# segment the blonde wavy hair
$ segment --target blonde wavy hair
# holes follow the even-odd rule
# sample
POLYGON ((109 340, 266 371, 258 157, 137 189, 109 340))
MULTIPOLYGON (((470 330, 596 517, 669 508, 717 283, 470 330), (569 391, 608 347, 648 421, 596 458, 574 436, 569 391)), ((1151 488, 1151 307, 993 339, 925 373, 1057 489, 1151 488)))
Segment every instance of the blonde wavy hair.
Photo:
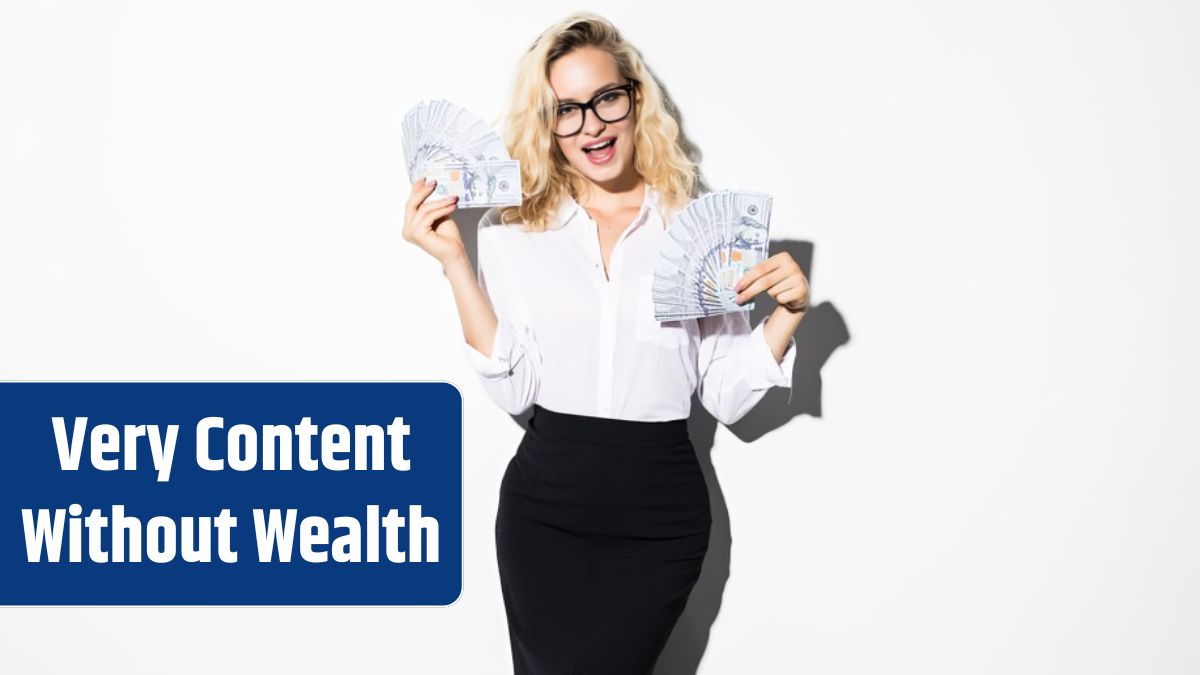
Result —
POLYGON ((699 168, 684 151, 679 125, 668 109, 665 96, 635 48, 623 39, 616 27, 600 15, 578 11, 547 29, 535 41, 518 64, 503 138, 511 157, 520 161, 522 189, 525 196, 521 206, 501 208, 501 222, 506 223, 522 222, 531 230, 546 230, 560 200, 567 195, 577 199, 583 194, 587 178, 568 164, 551 131, 557 100, 549 81, 550 69, 555 60, 581 47, 597 47, 612 55, 622 77, 637 81, 634 115, 634 168, 648 184, 658 190, 668 210, 681 207, 693 197, 699 183, 699 168))

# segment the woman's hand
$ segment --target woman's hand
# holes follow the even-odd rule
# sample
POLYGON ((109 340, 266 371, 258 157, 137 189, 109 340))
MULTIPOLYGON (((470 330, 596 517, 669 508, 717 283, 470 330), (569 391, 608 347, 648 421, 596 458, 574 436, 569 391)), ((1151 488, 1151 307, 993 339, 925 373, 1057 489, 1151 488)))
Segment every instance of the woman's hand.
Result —
POLYGON ((734 287, 737 292, 736 302, 740 305, 746 303, 759 293, 765 290, 781 305, 793 312, 808 310, 810 294, 809 284, 799 265, 787 252, 783 251, 772 256, 750 268, 734 287))
POLYGON ((465 255, 465 248, 457 223, 449 216, 457 208, 457 197, 453 197, 431 200, 426 199, 434 190, 437 181, 425 183, 423 179, 413 183, 411 194, 407 202, 403 234, 403 239, 415 244, 437 259, 445 267, 457 258, 465 255))

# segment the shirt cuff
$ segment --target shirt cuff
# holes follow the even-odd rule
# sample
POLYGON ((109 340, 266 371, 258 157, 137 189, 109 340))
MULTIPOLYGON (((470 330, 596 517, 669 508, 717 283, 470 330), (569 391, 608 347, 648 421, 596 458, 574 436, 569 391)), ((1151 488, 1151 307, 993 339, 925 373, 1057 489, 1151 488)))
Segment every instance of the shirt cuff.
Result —
POLYGON ((518 344, 514 328, 506 320, 500 319, 493 337, 492 356, 488 358, 464 340, 462 344, 464 354, 469 365, 479 376, 489 379, 501 379, 512 375, 516 362, 520 360, 521 352, 517 348, 518 344))
POLYGON ((764 327, 769 317, 765 317, 755 328, 751 334, 751 342, 755 345, 753 358, 758 365, 757 370, 761 377, 761 381, 765 386, 791 387, 792 376, 796 352, 796 344, 794 336, 790 337, 781 362, 776 362, 773 351, 766 339, 764 327))

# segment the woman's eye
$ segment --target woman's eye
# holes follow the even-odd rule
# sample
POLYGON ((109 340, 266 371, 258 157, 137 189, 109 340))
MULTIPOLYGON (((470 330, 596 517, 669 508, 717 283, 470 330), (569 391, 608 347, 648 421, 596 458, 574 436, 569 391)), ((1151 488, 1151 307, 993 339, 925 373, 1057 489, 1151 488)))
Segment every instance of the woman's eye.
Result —
POLYGON ((617 97, 617 92, 610 92, 608 93, 602 94, 600 98, 601 102, 610 103, 614 101, 617 97))
POLYGON ((556 110, 558 116, 563 116, 571 112, 572 108, 570 107, 561 107, 556 110))

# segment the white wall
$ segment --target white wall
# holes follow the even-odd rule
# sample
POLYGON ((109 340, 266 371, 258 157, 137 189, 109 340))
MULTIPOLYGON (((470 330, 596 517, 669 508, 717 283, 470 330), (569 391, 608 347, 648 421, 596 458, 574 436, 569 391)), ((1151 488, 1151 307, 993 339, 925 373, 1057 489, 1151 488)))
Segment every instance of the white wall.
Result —
MULTIPOLYGON (((704 616, 677 630, 663 674, 703 655, 699 673, 1192 673, 1200 671, 1200 509, 1197 434, 1184 418, 1200 401, 1195 251, 1200 250, 1199 9, 1185 2, 915 2, 767 3, 744 0, 709 10, 647 2, 589 3, 616 22, 674 96, 714 186, 767 189, 777 196, 772 237, 810 251, 815 308, 800 331, 803 376, 791 405, 768 399, 787 424, 717 431, 711 457, 727 520, 724 579, 709 579, 704 616)), ((0 672, 29 673, 283 672, 503 673, 511 668, 491 530, 499 480, 522 429, 489 402, 458 352, 461 334, 449 290, 435 262, 399 238, 407 186, 400 148, 400 117, 418 99, 445 97, 498 121, 518 56, 542 29, 571 9, 559 3, 257 3, 0 2, 0 378, 13 379, 443 379, 460 384, 466 399, 465 591, 451 608, 0 608, 0 672)))

